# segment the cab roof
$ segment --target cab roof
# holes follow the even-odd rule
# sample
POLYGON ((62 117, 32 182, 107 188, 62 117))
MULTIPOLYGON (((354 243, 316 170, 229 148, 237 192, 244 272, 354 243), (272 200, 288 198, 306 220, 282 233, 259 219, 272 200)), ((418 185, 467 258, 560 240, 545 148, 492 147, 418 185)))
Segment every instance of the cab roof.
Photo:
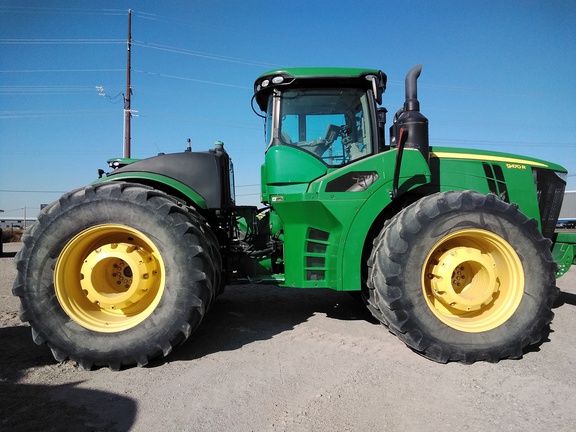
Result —
POLYGON ((376 97, 379 102, 386 86, 386 75, 381 71, 377 69, 348 68, 330 67, 304 67, 302 68, 287 68, 271 70, 264 73, 257 78, 254 84, 254 95, 257 103, 261 110, 265 111, 269 94, 276 88, 298 87, 303 88, 315 87, 324 88, 334 87, 374 89, 374 77, 376 80, 376 97))

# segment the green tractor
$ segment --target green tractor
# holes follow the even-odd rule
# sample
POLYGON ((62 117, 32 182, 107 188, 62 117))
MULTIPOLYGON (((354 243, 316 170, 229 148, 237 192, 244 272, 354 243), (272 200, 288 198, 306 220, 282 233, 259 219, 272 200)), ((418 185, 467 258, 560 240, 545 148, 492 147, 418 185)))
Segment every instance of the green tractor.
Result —
POLYGON ((297 288, 327 288, 360 294, 371 313, 410 348, 437 362, 459 361, 469 363, 522 357, 525 347, 538 342, 553 317, 552 306, 559 291, 554 282, 576 261, 576 234, 557 234, 555 229, 565 190, 567 171, 561 166, 542 160, 502 153, 429 146, 427 119, 420 112, 416 85, 422 66, 415 66, 406 77, 406 101, 394 117, 389 140, 385 141, 386 108, 380 107, 387 77, 379 70, 339 68, 295 68, 270 71, 257 78, 252 103, 264 113, 267 146, 261 172, 261 207, 235 205, 233 164, 221 142, 209 151, 163 154, 145 159, 111 159, 108 165, 113 169, 86 187, 71 191, 43 210, 25 236, 17 260, 18 274, 12 292, 21 299, 21 319, 30 323, 35 343, 46 343, 58 362, 70 358, 87 369, 103 365, 115 369, 132 364, 145 365, 153 358, 166 355, 191 335, 226 284, 261 283, 297 288))

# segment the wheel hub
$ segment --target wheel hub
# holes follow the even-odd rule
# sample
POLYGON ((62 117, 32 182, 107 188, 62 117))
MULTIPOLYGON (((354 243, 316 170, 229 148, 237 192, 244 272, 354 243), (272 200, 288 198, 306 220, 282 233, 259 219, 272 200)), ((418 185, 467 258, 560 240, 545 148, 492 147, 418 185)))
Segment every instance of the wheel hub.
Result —
POLYGON ((54 286, 58 301, 70 318, 83 327, 100 332, 113 332, 125 330, 133 327, 148 317, 159 303, 164 290, 165 276, 164 264, 160 253, 153 243, 143 233, 123 225, 107 224, 92 227, 80 233, 71 239, 59 255, 54 272, 54 286))
POLYGON ((497 234, 487 230, 471 228, 452 232, 441 238, 434 246, 426 258, 422 270, 422 288, 425 300, 433 314, 441 321, 452 328, 467 332, 480 332, 492 330, 500 325, 513 315, 522 299, 524 291, 524 274, 521 260, 511 244, 497 234))
POLYGON ((88 299, 93 303, 107 310, 118 310, 135 303, 142 298, 154 283, 154 279, 158 273, 156 264, 150 253, 136 246, 123 243, 114 243, 102 246, 91 252, 85 260, 81 268, 81 277, 80 284, 88 299))
POLYGON ((498 292, 500 284, 496 266, 493 260, 488 256, 477 249, 469 247, 457 247, 446 251, 440 251, 435 259, 438 264, 432 266, 431 271, 428 275, 433 295, 446 306, 464 312, 469 312, 478 310, 492 302, 494 295, 498 292))

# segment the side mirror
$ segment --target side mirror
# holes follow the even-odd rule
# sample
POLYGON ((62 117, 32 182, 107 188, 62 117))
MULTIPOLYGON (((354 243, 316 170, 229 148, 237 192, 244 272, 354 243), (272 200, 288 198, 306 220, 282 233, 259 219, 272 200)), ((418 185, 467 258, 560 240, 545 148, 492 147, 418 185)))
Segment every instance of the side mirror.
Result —
POLYGON ((387 108, 381 107, 377 109, 377 123, 378 127, 379 143, 380 151, 385 151, 385 129, 387 112, 387 108))

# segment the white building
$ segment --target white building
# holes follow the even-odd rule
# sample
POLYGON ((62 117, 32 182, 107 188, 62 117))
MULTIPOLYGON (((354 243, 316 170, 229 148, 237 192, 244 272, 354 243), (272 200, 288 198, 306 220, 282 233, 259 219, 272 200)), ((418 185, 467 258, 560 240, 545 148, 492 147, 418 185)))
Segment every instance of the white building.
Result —
POLYGON ((36 219, 34 218, 26 218, 26 223, 24 223, 23 217, 3 217, 0 213, 0 229, 21 228, 29 227, 36 219))

